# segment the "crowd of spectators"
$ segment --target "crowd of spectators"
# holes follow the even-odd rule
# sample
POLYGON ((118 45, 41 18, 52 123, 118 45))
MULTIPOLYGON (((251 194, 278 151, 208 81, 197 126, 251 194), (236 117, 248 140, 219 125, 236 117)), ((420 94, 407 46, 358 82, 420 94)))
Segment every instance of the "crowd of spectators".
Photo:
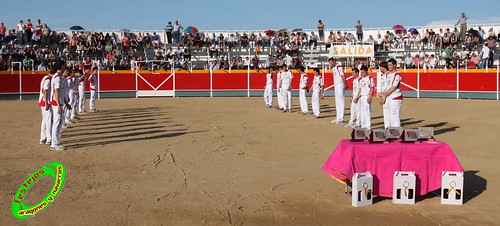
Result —
MULTIPOLYGON (((436 33, 432 28, 424 31, 407 30, 388 31, 384 34, 371 35, 363 41, 362 23, 358 21, 355 26, 356 30, 355 35, 349 32, 331 31, 326 39, 322 36, 324 24, 319 20, 318 31, 303 32, 300 28, 291 32, 286 31, 246 32, 224 33, 182 32, 183 26, 177 21, 173 23, 169 22, 166 28, 167 43, 163 43, 158 33, 133 33, 126 31, 115 33, 89 32, 85 31, 57 32, 38 19, 34 26, 29 18, 26 23, 22 20, 12 29, 7 29, 2 22, 0 26, 0 70, 9 70, 16 66, 12 62, 22 62, 22 70, 46 70, 56 59, 63 59, 69 67, 94 66, 109 70, 128 69, 187 69, 193 66, 191 61, 193 52, 206 53, 209 57, 205 64, 205 69, 242 69, 250 67, 256 69, 272 66, 278 67, 285 64, 291 68, 297 68, 303 64, 302 51, 318 48, 318 43, 325 42, 327 51, 333 45, 340 44, 373 43, 377 52, 411 48, 422 50, 430 50, 438 52, 441 58, 445 58, 447 68, 471 66, 470 61, 476 62, 479 54, 482 62, 485 52, 474 53, 475 49, 483 47, 484 43, 490 48, 488 61, 488 65, 493 65, 493 55, 496 51, 498 38, 492 28, 487 33, 480 27, 476 30, 471 30, 461 41, 458 29, 440 29, 436 33), (159 62, 146 64, 142 62, 147 59, 159 62), (231 54, 235 51, 241 55, 231 54), (152 56, 147 54, 150 49, 152 56)), ((403 60, 406 67, 417 67, 416 61, 420 67, 434 67, 434 59, 439 57, 435 56, 423 56, 421 62, 418 54, 403 60)), ((479 61, 474 67, 485 67, 479 61)))

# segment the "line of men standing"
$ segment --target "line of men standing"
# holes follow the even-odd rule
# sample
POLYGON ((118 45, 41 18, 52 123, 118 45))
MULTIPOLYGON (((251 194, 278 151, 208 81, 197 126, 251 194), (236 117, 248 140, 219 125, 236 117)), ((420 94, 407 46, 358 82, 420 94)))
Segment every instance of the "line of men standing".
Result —
MULTIPOLYGON (((377 93, 379 101, 383 108, 384 124, 384 128, 393 127, 401 127, 400 115, 403 98, 400 87, 401 81, 401 76, 397 69, 397 63, 395 59, 390 59, 386 62, 380 62, 380 86, 377 93)), ((353 89, 350 112, 351 116, 349 122, 345 127, 353 128, 360 127, 371 130, 371 106, 373 93, 376 87, 374 80, 369 74, 369 70, 367 66, 363 66, 358 69, 354 68, 352 73, 353 79, 353 89)), ((308 77, 303 67, 299 67, 300 78, 299 89, 299 96, 301 111, 299 114, 309 114, 306 93, 313 89, 311 101, 313 110, 314 118, 320 118, 320 107, 319 100, 324 98, 324 80, 317 68, 313 70, 314 78, 310 87, 308 77)), ((337 124, 344 124, 345 111, 345 91, 347 87, 345 74, 341 63, 337 62, 335 58, 330 58, 328 61, 332 67, 335 93, 335 98, 336 118, 330 122, 337 124)), ((292 107, 291 84, 294 77, 292 73, 288 71, 286 66, 282 66, 277 74, 277 83, 276 87, 277 91, 278 109, 284 112, 291 112, 292 107)), ((264 94, 264 100, 267 108, 271 108, 273 104, 273 69, 269 68, 266 77, 266 84, 264 94)))
POLYGON ((61 130, 70 127, 72 123, 79 119, 77 115, 85 114, 85 91, 86 81, 89 81, 91 98, 89 104, 90 112, 95 112, 95 102, 97 90, 97 78, 94 70, 88 69, 84 72, 80 69, 72 71, 67 69, 64 61, 56 61, 53 65, 49 73, 42 78, 40 85, 40 91, 38 104, 41 109, 42 117, 40 136, 40 144, 45 144, 50 145, 50 151, 63 151, 65 148, 60 141, 62 135, 61 130))

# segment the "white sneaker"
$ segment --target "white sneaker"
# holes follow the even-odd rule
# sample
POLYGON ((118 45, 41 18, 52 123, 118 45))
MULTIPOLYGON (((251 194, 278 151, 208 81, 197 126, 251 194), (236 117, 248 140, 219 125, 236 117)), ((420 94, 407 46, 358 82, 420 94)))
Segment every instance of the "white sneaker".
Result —
POLYGON ((353 128, 353 124, 349 123, 350 124, 346 124, 345 127, 348 128, 353 128))
POLYGON ((43 143, 44 145, 46 141, 44 140, 42 140, 38 143, 42 145, 43 143))
POLYGON ((335 122, 333 123, 338 124, 344 124, 344 121, 339 120, 335 120, 335 122))
POLYGON ((53 151, 64 151, 64 149, 65 147, 61 145, 57 145, 52 147, 51 145, 50 150, 53 151))

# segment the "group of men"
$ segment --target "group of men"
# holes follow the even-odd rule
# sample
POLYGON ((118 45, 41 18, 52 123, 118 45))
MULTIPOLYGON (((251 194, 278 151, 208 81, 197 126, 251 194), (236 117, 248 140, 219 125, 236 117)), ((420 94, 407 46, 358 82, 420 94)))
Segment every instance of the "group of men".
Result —
MULTIPOLYGON (((379 99, 379 103, 383 106, 384 127, 401 127, 400 115, 403 98, 400 87, 401 80, 401 76, 397 69, 397 63, 395 59, 390 59, 386 62, 380 62, 380 86, 377 93, 379 99)), ((372 97, 376 87, 374 80, 369 74, 367 65, 352 70, 353 87, 350 110, 350 120, 344 127, 353 128, 359 127, 371 130, 371 109, 372 97)), ((306 95, 311 89, 313 91, 311 99, 314 118, 320 118, 320 99, 324 99, 324 80, 320 73, 319 69, 313 69, 314 77, 312 84, 309 87, 309 78, 303 67, 299 67, 298 70, 300 74, 299 91, 299 96, 301 112, 298 113, 304 115, 309 114, 308 105, 306 95)), ((330 122, 337 124, 344 124, 345 110, 345 91, 347 87, 345 74, 341 63, 334 58, 328 60, 333 72, 333 76, 335 95, 336 118, 330 122)), ((277 74, 276 85, 278 105, 277 109, 286 112, 291 112, 292 105, 291 86, 294 77, 284 64, 277 74)), ((264 95, 264 100, 267 108, 272 107, 273 101, 273 69, 269 68, 266 77, 266 85, 264 95)))
POLYGON ((89 112, 95 112, 95 102, 97 91, 97 78, 95 72, 89 68, 84 71, 79 69, 75 70, 67 69, 64 61, 57 61, 53 64, 49 73, 43 77, 40 84, 39 105, 41 109, 42 117, 40 139, 40 144, 45 144, 50 145, 50 151, 62 151, 65 149, 60 140, 62 135, 61 130, 71 126, 78 119, 78 115, 85 114, 85 98, 86 82, 89 82, 90 93, 89 112))

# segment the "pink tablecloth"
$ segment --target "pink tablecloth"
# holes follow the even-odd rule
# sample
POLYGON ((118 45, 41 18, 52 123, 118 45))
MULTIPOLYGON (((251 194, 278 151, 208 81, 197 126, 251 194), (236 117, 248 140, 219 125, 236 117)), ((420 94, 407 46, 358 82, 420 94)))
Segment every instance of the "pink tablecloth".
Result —
POLYGON ((414 171, 417 177, 416 190, 416 195, 424 195, 441 187, 441 177, 442 171, 456 171, 463 172, 464 170, 452 150, 447 144, 437 141, 432 141, 420 143, 402 143, 398 142, 384 143, 354 142, 347 140, 342 140, 335 149, 322 168, 328 174, 340 180, 351 179, 356 172, 361 172, 370 171, 374 177, 374 194, 385 197, 392 197, 393 181, 394 171, 414 171))

